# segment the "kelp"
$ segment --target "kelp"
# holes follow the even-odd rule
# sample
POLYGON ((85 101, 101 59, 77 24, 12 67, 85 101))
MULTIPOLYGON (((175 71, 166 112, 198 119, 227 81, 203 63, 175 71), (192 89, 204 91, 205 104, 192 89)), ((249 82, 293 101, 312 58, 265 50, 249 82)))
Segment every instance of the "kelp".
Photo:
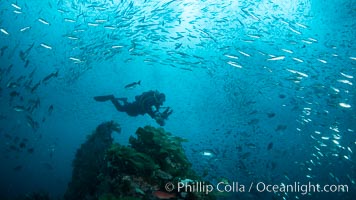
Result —
POLYGON ((139 128, 136 132, 137 138, 130 137, 129 141, 132 147, 133 148, 142 153, 149 155, 160 167, 160 169, 174 176, 182 176, 187 175, 187 172, 190 172, 191 165, 186 156, 182 147, 181 143, 187 140, 178 137, 174 137, 171 133, 167 132, 162 128, 156 128, 149 126, 143 128, 139 128))
MULTIPOLYGON (((87 200, 91 199, 106 200, 118 200, 157 199, 155 191, 166 192, 164 187, 166 183, 171 182, 176 185, 180 181, 186 179, 192 179, 198 182, 200 179, 191 168, 191 163, 188 161, 181 143, 187 140, 175 136, 161 128, 156 128, 149 126, 142 128, 138 128, 136 132, 136 138, 131 135, 128 146, 124 146, 120 144, 114 143, 111 137, 111 132, 120 130, 118 125, 113 122, 109 122, 99 125, 95 132, 89 136, 87 140, 77 152, 76 157, 73 163, 73 171, 72 180, 69 185, 65 198, 69 200, 74 199, 80 199, 87 200)), ((215 199, 215 195, 206 195, 202 193, 189 192, 182 195, 175 189, 169 194, 181 199, 215 199)))
POLYGON ((120 126, 112 121, 100 124, 92 134, 88 136, 86 142, 81 145, 81 147, 77 150, 73 164, 72 178, 69 184, 66 192, 64 198, 68 200, 88 199, 96 196, 97 190, 97 186, 100 182, 97 178, 98 174, 103 173, 106 169, 106 163, 104 159, 108 148, 112 145, 113 141, 111 134, 114 131, 120 132, 120 126))
POLYGON ((106 158, 108 161, 108 166, 109 166, 115 170, 120 171, 124 171, 129 174, 143 174, 146 176, 151 176, 154 170, 159 168, 159 166, 153 161, 151 157, 146 154, 142 153, 141 153, 130 147, 126 147, 118 144, 113 144, 106 154, 106 158))

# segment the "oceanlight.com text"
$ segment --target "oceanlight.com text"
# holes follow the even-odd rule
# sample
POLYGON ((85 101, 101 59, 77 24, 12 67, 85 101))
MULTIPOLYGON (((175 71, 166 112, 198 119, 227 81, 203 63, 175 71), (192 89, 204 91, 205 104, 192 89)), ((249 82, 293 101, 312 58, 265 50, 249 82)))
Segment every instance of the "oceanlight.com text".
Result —
POLYGON ((256 190, 259 192, 263 192, 284 193, 288 193, 292 192, 299 193, 303 195, 305 195, 309 193, 319 193, 324 192, 328 193, 328 192, 332 193, 343 192, 348 192, 348 185, 328 185, 328 184, 321 186, 323 185, 317 184, 313 184, 309 181, 308 184, 302 184, 299 182, 294 182, 294 184, 283 184, 276 185, 266 184, 262 182, 258 182, 256 185, 256 190))
POLYGON ((220 182, 215 185, 202 182, 188 182, 190 183, 183 182, 179 182, 175 185, 171 182, 166 184, 166 189, 168 192, 172 191, 176 189, 180 192, 199 192, 203 193, 208 194, 212 192, 227 192, 240 193, 257 191, 258 192, 284 193, 299 193, 303 195, 310 193, 319 193, 323 192, 327 193, 348 192, 348 185, 338 185, 328 184, 322 185, 309 182, 306 184, 302 184, 299 182, 295 182, 291 184, 283 184, 285 183, 277 184, 267 184, 263 182, 258 182, 256 183, 252 182, 249 184, 242 184, 238 182, 234 182, 227 184, 223 182, 220 182))

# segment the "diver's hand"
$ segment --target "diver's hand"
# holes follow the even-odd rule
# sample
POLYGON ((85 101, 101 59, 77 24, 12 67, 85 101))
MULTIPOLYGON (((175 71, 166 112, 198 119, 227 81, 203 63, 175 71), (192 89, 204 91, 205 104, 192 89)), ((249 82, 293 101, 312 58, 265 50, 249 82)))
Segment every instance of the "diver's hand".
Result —
POLYGON ((162 112, 161 116, 165 119, 167 119, 169 115, 173 113, 173 110, 169 107, 168 107, 162 112))
POLYGON ((164 126, 165 125, 164 118, 163 118, 161 113, 157 113, 155 117, 154 118, 155 120, 160 126, 164 126))

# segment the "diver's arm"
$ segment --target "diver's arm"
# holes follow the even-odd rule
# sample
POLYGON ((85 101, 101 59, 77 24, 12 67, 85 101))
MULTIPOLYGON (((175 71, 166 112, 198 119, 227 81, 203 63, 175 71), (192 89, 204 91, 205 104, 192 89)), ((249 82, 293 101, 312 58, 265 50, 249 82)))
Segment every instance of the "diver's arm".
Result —
POLYGON ((151 118, 155 118, 158 111, 159 110, 155 109, 155 106, 152 106, 148 109, 147 114, 150 115, 151 118))
POLYGON ((158 104, 157 104, 152 107, 155 107, 155 111, 158 112, 160 108, 160 105, 158 104))

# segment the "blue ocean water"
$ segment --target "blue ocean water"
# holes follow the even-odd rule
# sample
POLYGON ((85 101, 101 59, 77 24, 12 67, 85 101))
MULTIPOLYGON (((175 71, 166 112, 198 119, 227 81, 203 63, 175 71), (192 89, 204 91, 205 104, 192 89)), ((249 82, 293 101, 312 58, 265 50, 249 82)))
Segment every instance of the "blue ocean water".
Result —
POLYGON ((0 186, 0 199, 10 199, 35 192, 48 192, 53 199, 62 198, 72 174, 72 163, 76 151, 101 122, 113 120, 121 125, 122 133, 113 135, 117 143, 126 144, 137 128, 147 125, 160 126, 146 114, 135 117, 117 111, 111 103, 94 101, 93 96, 112 94, 133 101, 137 95, 150 90, 158 90, 166 95, 165 105, 174 110, 163 128, 174 135, 188 139, 183 146, 195 172, 214 184, 224 180, 248 187, 260 183, 261 187, 249 192, 230 192, 220 199, 352 199, 356 194, 356 111, 355 85, 356 47, 356 0, 296 0, 292 2, 279 0, 232 1, 192 0, 94 0, 50 1, 0 0, 0 149, 1 153, 0 186), (333 185, 332 192, 298 191, 260 192, 263 183, 273 185, 303 185, 308 184, 333 185), (141 80, 141 84, 133 88, 124 88, 128 84, 141 80))

